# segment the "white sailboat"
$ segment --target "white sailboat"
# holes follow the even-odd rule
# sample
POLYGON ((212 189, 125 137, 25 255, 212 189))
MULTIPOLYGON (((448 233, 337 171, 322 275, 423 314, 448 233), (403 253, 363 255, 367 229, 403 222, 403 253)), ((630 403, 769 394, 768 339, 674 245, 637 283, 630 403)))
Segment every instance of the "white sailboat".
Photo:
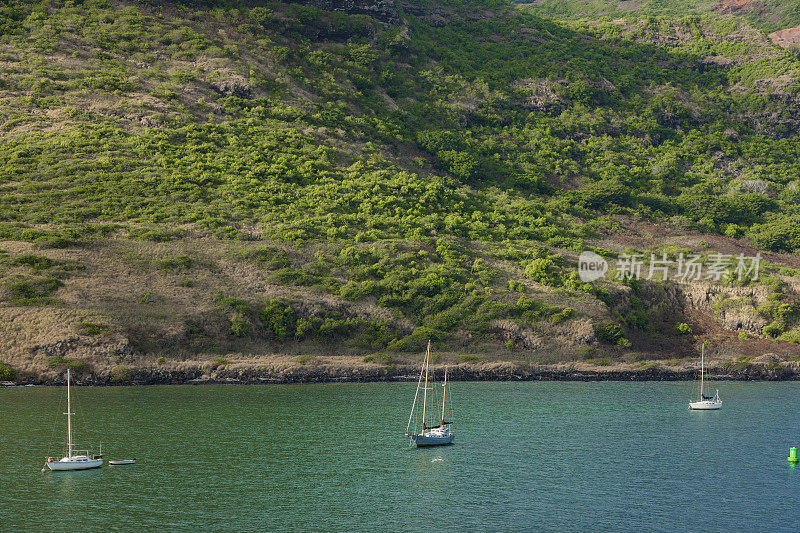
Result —
POLYGON ((56 462, 52 457, 48 457, 46 464, 49 469, 55 471, 78 470, 90 469, 100 467, 103 465, 102 454, 92 455, 90 450, 74 450, 73 447, 71 418, 72 414, 71 410, 70 372, 67 368, 67 413, 63 413, 67 415, 67 447, 66 456, 56 462))
POLYGON ((714 396, 704 396, 704 389, 704 344, 703 342, 701 353, 700 390, 698 400, 694 402, 690 402, 689 407, 692 410, 713 410, 720 409, 722 404, 722 403, 717 389, 714 396))
POLYGON ((444 445, 449 444, 453 441, 454 435, 450 429, 451 422, 445 419, 447 380, 447 367, 445 367, 445 377, 442 391, 441 418, 437 425, 427 425, 427 406, 428 398, 429 382, 430 342, 429 340, 426 352, 425 362, 421 371, 415 396, 405 435, 409 437, 411 444, 418 447, 444 445), (421 419, 421 428, 418 428, 416 423, 412 431, 411 426, 420 389, 423 384, 423 375, 424 373, 423 401, 421 419))

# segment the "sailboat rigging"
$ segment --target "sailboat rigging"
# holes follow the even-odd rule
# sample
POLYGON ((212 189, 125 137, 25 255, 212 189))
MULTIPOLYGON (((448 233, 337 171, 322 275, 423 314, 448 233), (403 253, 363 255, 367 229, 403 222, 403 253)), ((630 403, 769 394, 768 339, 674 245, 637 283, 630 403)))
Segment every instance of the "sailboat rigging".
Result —
POLYGON ((424 365, 421 371, 410 416, 405 435, 409 437, 411 444, 420 447, 450 444, 453 440, 454 436, 450 428, 452 421, 446 421, 447 377, 447 367, 445 367, 445 374, 442 392, 441 417, 437 424, 432 421, 432 425, 428 425, 428 396, 430 377, 430 371, 429 367, 431 344, 429 340, 427 348, 424 365), (423 397, 421 419, 421 429, 418 429, 416 424, 412 431, 411 425, 414 419, 414 414, 420 389, 423 389, 423 397))
POLYGON ((70 370, 67 368, 67 412, 63 414, 67 415, 67 446, 66 455, 61 459, 56 461, 51 457, 46 458, 46 464, 49 469, 55 471, 93 469, 103 465, 102 452, 96 455, 92 455, 90 450, 74 450, 72 435, 72 418, 71 399, 70 376, 70 370))

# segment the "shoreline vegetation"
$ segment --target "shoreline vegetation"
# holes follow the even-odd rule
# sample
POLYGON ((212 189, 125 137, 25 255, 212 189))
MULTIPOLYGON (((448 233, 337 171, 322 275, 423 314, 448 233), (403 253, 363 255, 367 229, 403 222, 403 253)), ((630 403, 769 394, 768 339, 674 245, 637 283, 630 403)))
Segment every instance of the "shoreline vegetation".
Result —
MULTIPOLYGON (((261 360, 257 363, 224 365, 211 369, 206 365, 178 368, 143 367, 139 368, 118 367, 106 373, 77 373, 74 384, 85 386, 204 384, 259 384, 350 383, 413 381, 418 378, 419 364, 397 364, 387 365, 364 363, 362 358, 322 358, 313 362, 300 361, 288 362, 283 358, 261 360)), ((554 364, 532 364, 524 362, 499 361, 482 363, 463 362, 448 366, 448 379, 454 381, 691 381, 697 380, 699 366, 673 361, 605 364, 599 363, 573 362, 554 364)), ((759 360, 745 359, 713 362, 707 368, 707 377, 712 380, 753 381, 789 381, 800 380, 800 362, 794 361, 779 362, 763 355, 759 360)), ((20 386, 33 385, 56 386, 66 383, 63 373, 47 373, 19 375, 12 381, 0 381, 0 386, 20 386)), ((433 370, 440 373, 445 365, 436 365, 433 370)))
POLYGON ((60 384, 67 369, 85 384, 226 382, 378 381, 412 375, 427 342, 465 379, 694 379, 701 342, 710 342, 719 375, 756 379, 796 379, 800 343, 800 54, 779 46, 765 33, 800 22, 785 12, 769 20, 708 11, 704 3, 641 2, 640 10, 612 20, 584 12, 586 2, 562 1, 576 17, 557 17, 547 2, 521 8, 505 0, 365 0, 331 12, 331 2, 268 2, 161 0, 10 0, 0 4, 0 382, 60 384), (587 253, 606 275, 588 282, 578 273, 587 253))

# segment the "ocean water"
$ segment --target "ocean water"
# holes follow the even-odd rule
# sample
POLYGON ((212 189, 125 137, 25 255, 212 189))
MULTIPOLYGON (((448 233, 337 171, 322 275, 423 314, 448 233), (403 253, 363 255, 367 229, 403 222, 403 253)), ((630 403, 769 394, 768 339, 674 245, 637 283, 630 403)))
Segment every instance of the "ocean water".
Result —
POLYGON ((65 432, 65 388, 0 388, 0 531, 431 531, 675 531, 800 531, 800 471, 787 464, 788 447, 800 444, 800 383, 715 383, 725 404, 719 412, 693 412, 686 409, 693 383, 563 383, 557 382, 455 383, 449 388, 453 398, 455 443, 446 447, 411 449, 404 434, 416 383, 238 386, 195 386, 75 388, 76 440, 102 441, 105 459, 137 457, 137 465, 78 472, 40 473, 46 456, 61 456, 65 432))

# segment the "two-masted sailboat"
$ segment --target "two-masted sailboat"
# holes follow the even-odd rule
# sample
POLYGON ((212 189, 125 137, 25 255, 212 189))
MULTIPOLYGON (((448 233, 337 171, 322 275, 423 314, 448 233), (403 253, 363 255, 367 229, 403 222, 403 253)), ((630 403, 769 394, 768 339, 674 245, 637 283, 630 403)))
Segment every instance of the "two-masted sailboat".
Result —
POLYGON ((694 410, 713 410, 720 409, 722 404, 718 390, 716 392, 714 396, 708 396, 704 395, 704 347, 705 343, 703 343, 701 351, 701 361, 700 384, 700 388, 698 400, 689 403, 689 409, 694 410))
MULTIPOLYGON (((433 421, 428 426, 428 417, 431 416, 428 410, 428 390, 435 390, 435 387, 429 387, 429 383, 434 383, 429 371, 430 353, 431 344, 429 340, 427 348, 424 365, 421 371, 405 435, 410 438, 411 444, 419 447, 451 444, 454 436, 450 428, 452 422, 446 420, 447 382, 447 367, 445 367, 444 383, 442 388, 441 407, 441 418, 437 423, 433 421), (423 393, 421 418, 415 422, 414 415, 419 392, 422 387, 423 393), (415 424, 412 430, 412 422, 415 424)), ((438 410, 432 416, 438 414, 438 410)))
POLYGON ((72 436, 72 419, 70 381, 70 372, 67 368, 67 413, 63 413, 67 415, 67 445, 66 456, 56 462, 52 457, 48 457, 46 464, 49 469, 55 471, 78 470, 90 469, 100 467, 103 465, 102 454, 92 455, 90 450, 74 450, 72 436))

